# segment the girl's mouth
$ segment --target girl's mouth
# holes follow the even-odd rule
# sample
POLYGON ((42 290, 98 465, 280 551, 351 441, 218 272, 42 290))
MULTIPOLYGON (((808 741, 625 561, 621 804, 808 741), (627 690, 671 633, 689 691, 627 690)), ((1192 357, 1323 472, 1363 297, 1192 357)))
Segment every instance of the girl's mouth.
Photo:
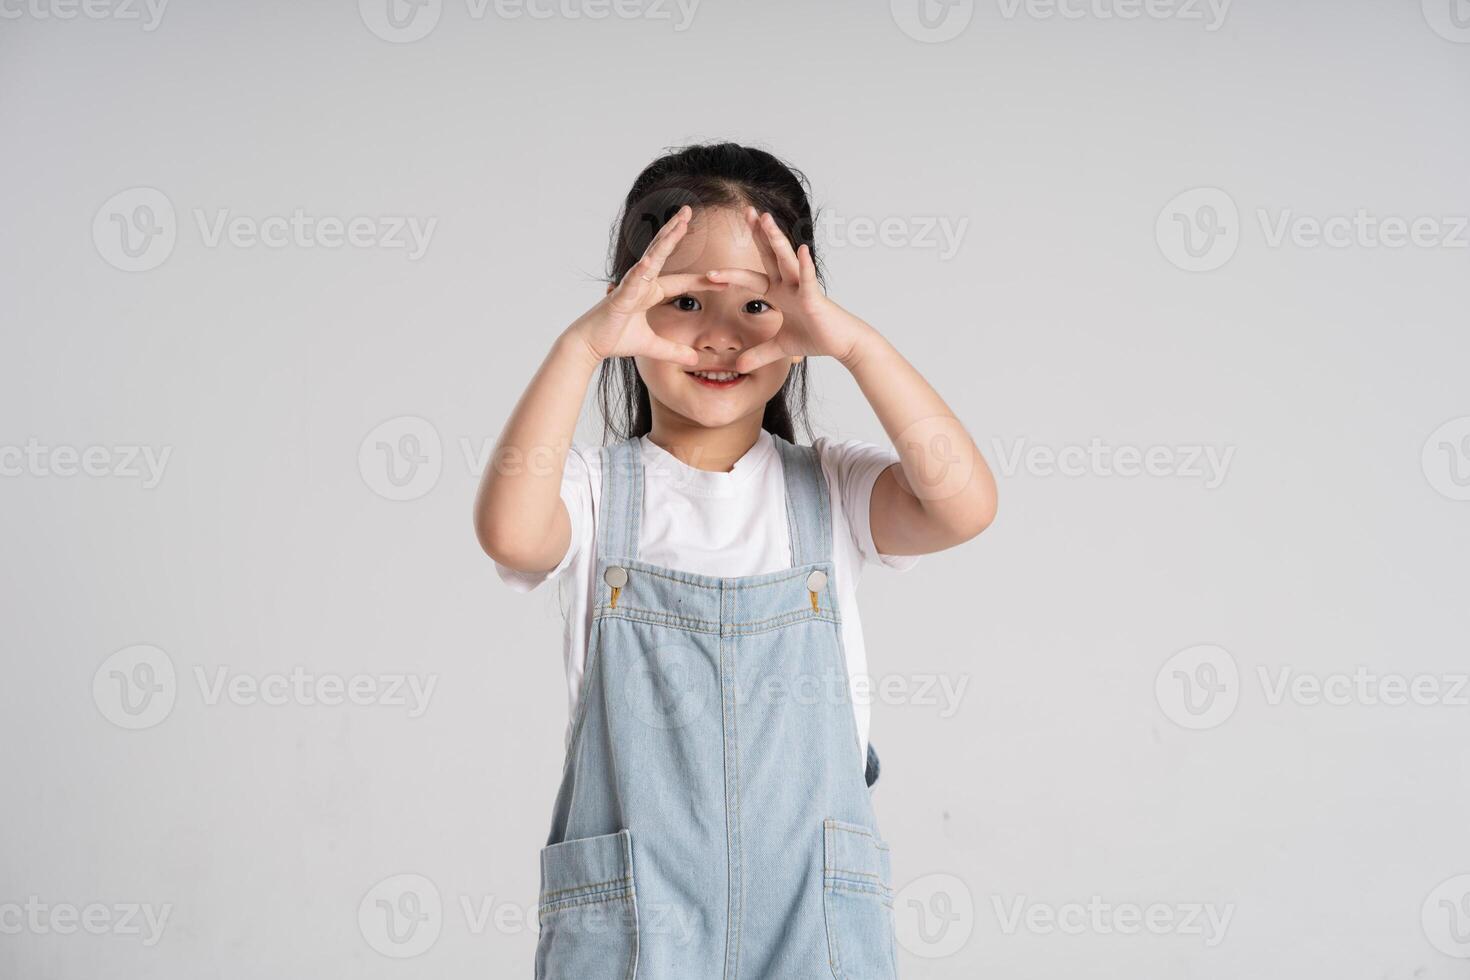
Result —
POLYGON ((697 382, 705 386, 713 388, 730 388, 744 380, 747 375, 731 371, 687 371, 686 373, 697 382))

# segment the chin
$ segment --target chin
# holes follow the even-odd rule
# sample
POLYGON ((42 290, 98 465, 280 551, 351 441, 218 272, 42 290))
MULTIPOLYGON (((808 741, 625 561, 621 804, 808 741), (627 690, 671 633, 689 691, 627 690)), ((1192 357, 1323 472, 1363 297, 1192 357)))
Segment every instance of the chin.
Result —
MULTIPOLYGON (((693 424, 706 428, 718 428, 730 425, 758 410, 757 406, 742 404, 712 405, 705 403, 694 403, 681 399, 676 399, 671 402, 660 399, 656 393, 652 393, 654 398, 662 402, 671 412, 693 424)), ((763 411, 763 404, 759 409, 763 411)))

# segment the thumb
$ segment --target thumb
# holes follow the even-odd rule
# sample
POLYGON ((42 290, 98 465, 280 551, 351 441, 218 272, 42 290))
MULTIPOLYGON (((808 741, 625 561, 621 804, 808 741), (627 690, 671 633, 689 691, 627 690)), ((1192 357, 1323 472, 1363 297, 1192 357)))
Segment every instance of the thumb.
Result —
POLYGON ((668 361, 691 367, 697 364, 699 360, 698 352, 694 348, 653 335, 648 338, 646 347, 644 352, 646 356, 659 360, 668 361))
POLYGON ((785 357, 786 353, 774 338, 762 343, 742 353, 737 359, 733 369, 741 373, 751 373, 770 363, 785 357))

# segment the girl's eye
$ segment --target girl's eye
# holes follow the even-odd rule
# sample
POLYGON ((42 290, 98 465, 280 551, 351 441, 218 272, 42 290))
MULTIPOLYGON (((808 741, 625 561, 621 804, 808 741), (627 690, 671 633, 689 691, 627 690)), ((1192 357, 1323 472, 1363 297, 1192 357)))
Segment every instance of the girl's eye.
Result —
POLYGON ((749 301, 745 306, 745 312, 753 314, 757 314, 764 313, 772 308, 766 301, 757 299, 749 301))
POLYGON ((697 299, 688 295, 682 295, 674 298, 671 302, 677 309, 688 312, 700 311, 701 307, 697 299))

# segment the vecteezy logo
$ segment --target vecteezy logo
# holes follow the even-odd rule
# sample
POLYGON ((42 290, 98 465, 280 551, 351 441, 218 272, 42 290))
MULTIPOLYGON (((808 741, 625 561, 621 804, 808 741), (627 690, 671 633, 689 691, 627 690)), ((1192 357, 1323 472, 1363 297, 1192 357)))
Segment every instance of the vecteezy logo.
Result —
POLYGON ((359 449, 359 468, 364 482, 376 493, 388 500, 405 501, 419 498, 431 491, 439 480, 443 463, 442 445, 438 431, 429 420, 412 416, 401 416, 384 422, 371 431, 363 440, 359 449))
POLYGON ((1470 500, 1470 415, 1448 421, 1436 429, 1425 442, 1420 459, 1425 478, 1437 492, 1450 499, 1460 501, 1470 500))
POLYGON ((127 272, 148 271, 162 264, 173 251, 177 238, 177 221, 172 203, 161 191, 150 187, 134 187, 117 193, 103 203, 94 216, 92 232, 94 244, 102 258, 114 267, 127 272))
POLYGON ((900 945, 909 952, 921 958, 934 959, 955 955, 968 943, 973 931, 976 918, 973 897, 965 883, 959 878, 949 874, 935 873, 916 878, 903 887, 895 897, 896 935, 900 945))
POLYGON ((1157 217, 1155 230, 1157 243, 1164 256, 1177 267, 1192 272, 1210 271, 1222 267, 1235 254, 1241 236, 1238 210, 1231 196, 1219 188, 1201 187, 1182 192, 1166 204, 1157 217))
POLYGON ((1213 728, 1225 722, 1233 713, 1238 703, 1240 691, 1239 671, 1233 656, 1223 648, 1213 645, 1198 645, 1180 651, 1169 658, 1157 674, 1155 688, 1157 702, 1167 717, 1183 728, 1197 730, 1213 728))
POLYGON ((974 13, 974 0, 890 0, 890 10, 895 23, 908 36, 924 43, 938 43, 950 40, 962 33, 970 23, 974 13))
POLYGON ((442 13, 442 0, 359 0, 359 11, 364 23, 373 34, 382 39, 394 43, 410 43, 426 37, 436 26, 442 13))
POLYGON ((1434 32, 1445 39, 1458 43, 1470 43, 1470 0, 1422 0, 1422 9, 1426 21, 1434 32))
POLYGON ((693 644, 659 644, 642 662, 628 666, 624 673, 623 695, 631 711, 649 727, 661 730, 679 729, 705 714, 705 708, 715 697, 712 667, 707 657, 693 644))
POLYGON ((164 651, 152 645, 135 645, 118 651, 107 658, 94 674, 92 689, 94 702, 106 720, 125 729, 136 730, 152 727, 166 719, 173 709, 179 691, 173 662, 164 651))
POLYGON ((971 440, 959 422, 951 416, 931 416, 919 419, 907 426, 893 442, 912 472, 910 482, 914 494, 922 500, 937 500, 950 498, 960 493, 971 483, 974 468, 972 453, 959 449, 971 440))
POLYGON ((437 887, 425 876, 414 874, 399 874, 384 879, 371 888, 361 901, 358 912, 359 928, 365 940, 377 952, 390 958, 411 958, 422 954, 432 947, 439 937, 443 923, 442 900, 437 887))
POLYGON ((1447 955, 1458 958, 1470 958, 1470 874, 1462 874, 1447 879, 1434 888, 1426 898, 1421 909, 1421 924, 1426 937, 1434 948, 1447 955))

